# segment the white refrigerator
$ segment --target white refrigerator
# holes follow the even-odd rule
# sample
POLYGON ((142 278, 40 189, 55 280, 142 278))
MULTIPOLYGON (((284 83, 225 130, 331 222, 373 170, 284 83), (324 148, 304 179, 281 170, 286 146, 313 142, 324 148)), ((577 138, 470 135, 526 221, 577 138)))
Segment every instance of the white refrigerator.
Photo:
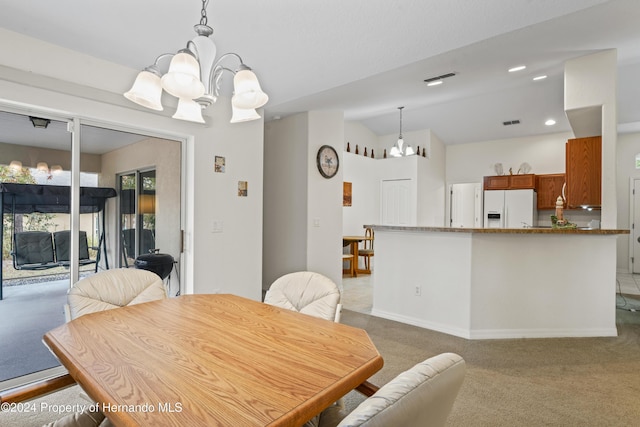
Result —
POLYGON ((537 196, 535 190, 529 189, 523 190, 484 190, 484 228, 525 228, 537 225, 537 196))

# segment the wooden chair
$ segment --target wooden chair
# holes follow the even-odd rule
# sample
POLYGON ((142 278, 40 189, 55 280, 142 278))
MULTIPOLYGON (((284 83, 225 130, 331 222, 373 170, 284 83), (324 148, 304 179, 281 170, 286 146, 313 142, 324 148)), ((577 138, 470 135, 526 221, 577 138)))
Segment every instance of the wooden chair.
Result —
POLYGON ((349 262, 349 269, 345 270, 344 268, 343 270, 343 274, 349 273, 351 277, 355 277, 355 266, 356 268, 355 260, 356 262, 354 255, 350 253, 343 253, 342 255, 342 259, 343 263, 345 262, 349 262))
POLYGON ((369 240, 363 240, 363 248, 358 250, 358 256, 364 257, 365 270, 369 272, 371 271, 371 259, 374 255, 374 231, 370 228, 366 228, 365 233, 365 237, 372 238, 369 240))

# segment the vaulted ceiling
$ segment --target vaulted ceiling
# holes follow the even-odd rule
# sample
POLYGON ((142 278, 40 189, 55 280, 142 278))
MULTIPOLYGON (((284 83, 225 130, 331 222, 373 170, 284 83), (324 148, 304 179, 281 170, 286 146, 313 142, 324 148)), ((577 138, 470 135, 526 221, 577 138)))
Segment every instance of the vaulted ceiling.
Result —
MULTIPOLYGON (((563 64, 569 59, 612 48, 618 51, 618 115, 620 131, 640 131, 640 85, 636 84, 640 69, 640 2, 633 0, 445 0, 352 0, 299 1, 299 0, 212 1, 208 6, 208 24, 212 26, 219 53, 236 52, 254 69, 271 100, 264 109, 266 121, 303 111, 319 109, 342 109, 347 120, 359 121, 379 135, 398 133, 398 106, 404 106, 403 130, 431 129, 446 145, 533 135, 571 130, 563 110, 563 64), (447 73, 455 73, 440 86, 428 87, 423 80, 447 73), (522 64, 528 67, 519 73, 508 73, 507 68, 522 64), (558 123, 551 127, 543 125, 547 118, 554 118, 558 123), (520 120, 519 125, 503 126, 503 121, 520 120), (537 75, 547 75, 545 80, 532 81, 537 75)), ((195 35, 191 27, 200 21, 201 1, 152 0, 93 2, 78 0, 34 0, 27 2, 0 0, 0 27, 139 70, 152 63, 158 54, 180 50, 195 35)))

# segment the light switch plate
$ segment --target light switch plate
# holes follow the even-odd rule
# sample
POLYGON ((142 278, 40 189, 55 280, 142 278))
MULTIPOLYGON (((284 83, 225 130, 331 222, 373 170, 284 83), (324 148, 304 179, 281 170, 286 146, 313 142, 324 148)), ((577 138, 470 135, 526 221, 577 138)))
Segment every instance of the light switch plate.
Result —
POLYGON ((213 220, 212 223, 212 233, 219 233, 223 232, 223 221, 219 220, 213 220))

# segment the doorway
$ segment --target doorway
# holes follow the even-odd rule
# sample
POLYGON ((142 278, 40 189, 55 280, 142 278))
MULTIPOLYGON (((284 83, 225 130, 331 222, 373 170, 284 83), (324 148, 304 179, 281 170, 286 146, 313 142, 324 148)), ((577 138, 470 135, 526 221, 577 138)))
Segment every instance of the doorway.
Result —
POLYGON ((153 252, 156 248, 155 240, 156 198, 156 169, 137 171, 118 175, 118 184, 120 208, 118 229, 119 231, 121 252, 119 258, 119 267, 127 267, 134 265, 135 260, 139 255, 153 252))

